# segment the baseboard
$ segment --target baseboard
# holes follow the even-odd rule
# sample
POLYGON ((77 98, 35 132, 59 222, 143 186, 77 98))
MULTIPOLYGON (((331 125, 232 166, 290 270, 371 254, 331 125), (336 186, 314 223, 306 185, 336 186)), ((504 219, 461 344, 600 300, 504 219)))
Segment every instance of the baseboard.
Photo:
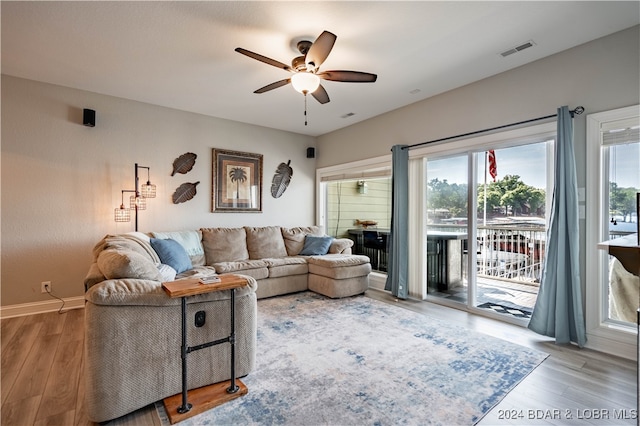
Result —
POLYGON ((632 360, 637 360, 638 354, 638 350, 636 342, 621 342, 617 340, 608 339, 604 337, 592 334, 587 334, 587 341, 585 347, 596 351, 632 360))
MULTIPOLYGON (((30 315, 56 311, 60 310, 63 301, 57 300, 51 300, 49 301, 37 302, 4 306, 0 307, 0 319, 30 315)), ((83 296, 82 296, 63 299, 64 303, 63 311, 73 309, 84 308, 85 300, 83 296)))
POLYGON ((384 289, 386 282, 387 275, 382 273, 375 272, 371 272, 369 275, 369 288, 380 290, 384 290, 384 289))

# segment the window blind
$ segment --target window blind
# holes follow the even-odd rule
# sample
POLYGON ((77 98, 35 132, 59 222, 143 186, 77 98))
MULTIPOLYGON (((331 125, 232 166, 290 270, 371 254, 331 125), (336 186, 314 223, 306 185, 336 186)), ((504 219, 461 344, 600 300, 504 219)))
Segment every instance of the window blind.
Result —
POLYGON ((344 180, 358 180, 376 178, 390 177, 392 174, 390 168, 385 168, 372 171, 356 172, 338 174, 332 175, 322 176, 320 179, 321 182, 337 181, 344 180))
POLYGON ((640 117, 634 117, 625 119, 601 123, 602 145, 614 145, 634 143, 640 142, 640 117))

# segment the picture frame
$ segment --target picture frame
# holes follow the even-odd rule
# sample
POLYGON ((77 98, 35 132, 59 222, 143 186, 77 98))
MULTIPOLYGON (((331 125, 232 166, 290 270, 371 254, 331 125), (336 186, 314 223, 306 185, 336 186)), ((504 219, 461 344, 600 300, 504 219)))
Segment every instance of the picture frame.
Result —
POLYGON ((262 212, 262 189, 263 167, 263 155, 222 149, 213 148, 212 153, 212 212, 262 212))

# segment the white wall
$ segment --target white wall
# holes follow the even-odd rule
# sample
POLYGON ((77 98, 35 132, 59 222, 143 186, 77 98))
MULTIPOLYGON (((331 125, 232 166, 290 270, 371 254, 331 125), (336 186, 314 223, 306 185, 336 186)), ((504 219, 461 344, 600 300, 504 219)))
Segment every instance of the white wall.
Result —
MULTIPOLYGON (((2 75, 2 144, 1 305, 5 306, 49 300, 40 290, 41 281, 52 281, 54 293, 63 298, 82 296, 84 292, 83 279, 88 269, 94 244, 106 234, 133 231, 134 223, 114 223, 113 210, 120 205, 121 189, 134 189, 134 163, 151 167, 151 181, 157 185, 157 198, 148 200, 148 209, 139 213, 139 231, 194 229, 217 226, 314 225, 315 205, 314 190, 315 160, 306 158, 306 147, 315 146, 315 138, 58 86, 2 75), (264 154, 262 213, 211 213, 211 152, 213 147, 264 154), (271 179, 279 164, 289 160, 294 171, 292 182, 282 197, 275 199, 270 194, 271 179), (174 159, 187 151, 199 155, 194 168, 190 173, 170 176, 174 159), (196 196, 189 201, 175 206, 170 196, 181 183, 200 181, 196 196), (96 109, 97 123, 94 129, 82 125, 82 108, 96 109)), ((140 183, 146 182, 146 170, 141 170, 140 183)))

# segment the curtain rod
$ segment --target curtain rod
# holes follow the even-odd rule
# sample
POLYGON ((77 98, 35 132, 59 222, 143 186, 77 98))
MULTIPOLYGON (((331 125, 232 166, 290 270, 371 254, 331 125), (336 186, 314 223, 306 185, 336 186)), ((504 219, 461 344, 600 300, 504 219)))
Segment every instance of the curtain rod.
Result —
MULTIPOLYGON (((515 126, 556 117, 557 117, 557 114, 554 114, 546 116, 513 123, 490 128, 452 136, 429 141, 406 146, 400 149, 410 149, 421 146, 433 143, 469 136, 515 126)), ((571 116, 578 115, 582 114, 584 111, 584 107, 578 105, 574 110, 570 110, 571 116)))

